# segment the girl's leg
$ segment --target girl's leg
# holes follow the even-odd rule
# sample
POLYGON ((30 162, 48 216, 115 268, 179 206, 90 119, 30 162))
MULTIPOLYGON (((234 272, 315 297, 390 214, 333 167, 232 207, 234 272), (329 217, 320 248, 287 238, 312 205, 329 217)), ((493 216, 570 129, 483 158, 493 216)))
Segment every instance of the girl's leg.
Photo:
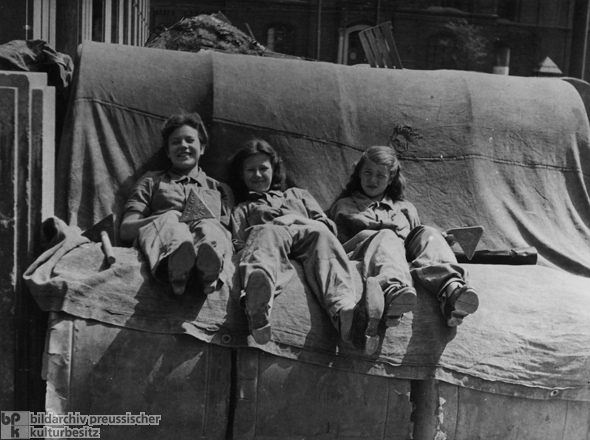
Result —
POLYGON ((429 226, 420 226, 413 229, 406 239, 406 246, 407 258, 410 263, 410 271, 414 279, 421 284, 430 292, 436 295, 441 303, 441 308, 449 326, 458 326, 464 317, 476 311, 478 307, 478 298, 475 290, 466 284, 466 271, 458 264, 453 252, 440 232, 429 226))
POLYGON ((225 266, 230 264, 231 257, 233 251, 230 233, 216 219, 203 219, 190 223, 190 229, 192 233, 196 255, 196 264, 197 274, 202 282, 206 294, 211 293, 217 289, 218 281, 225 282, 222 273, 225 266))
POLYGON ((378 324, 383 312, 383 296, 377 285, 368 284, 361 301, 357 302, 353 279, 350 270, 348 257, 335 235, 322 225, 314 226, 305 226, 293 225, 294 235, 293 239, 292 256, 302 264, 308 283, 327 312, 344 340, 351 338, 356 345, 368 354, 374 353, 379 346, 378 324))
POLYGON ((171 212, 162 215, 140 229, 138 239, 139 246, 148 260, 151 273, 158 281, 163 282, 169 281, 175 294, 179 295, 183 294, 191 274, 195 259, 195 253, 193 245, 193 238, 187 225, 178 221, 178 215, 171 212))
POLYGON ((289 254, 293 243, 291 231, 287 226, 266 224, 252 227, 240 258, 239 269, 242 282, 244 288, 240 300, 245 307, 251 334, 258 344, 265 344, 269 342, 271 337, 270 314, 275 294, 281 289, 291 276, 294 270, 289 260, 289 254))
POLYGON ((388 327, 398 325, 403 314, 412 311, 415 307, 417 299, 415 290, 412 286, 412 279, 406 258, 406 252, 403 240, 390 230, 382 230, 357 245, 356 249, 351 256, 351 259, 362 261, 363 279, 368 280, 375 278, 385 295, 385 310, 383 318, 388 327))

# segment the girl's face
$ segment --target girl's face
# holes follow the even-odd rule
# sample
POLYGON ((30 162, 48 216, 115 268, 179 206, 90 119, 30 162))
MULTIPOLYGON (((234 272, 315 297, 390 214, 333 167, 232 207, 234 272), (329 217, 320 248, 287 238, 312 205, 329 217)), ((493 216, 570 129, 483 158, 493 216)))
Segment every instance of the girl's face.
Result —
POLYGON ((204 148, 201 144, 198 135, 198 131, 194 128, 187 125, 183 125, 172 132, 168 139, 168 147, 166 151, 167 155, 170 159, 173 165, 174 170, 182 174, 187 174, 198 165, 200 158, 204 151, 204 148))
POLYGON ((378 164, 368 159, 366 159, 360 171, 360 176, 361 186, 363 191, 367 197, 374 201, 379 201, 383 198, 386 189, 393 179, 393 177, 389 171, 387 166, 382 164, 378 164))
POLYGON ((246 159, 243 165, 242 174, 241 176, 245 183, 249 191, 264 193, 269 191, 271 185, 273 173, 272 165, 268 156, 262 153, 258 153, 246 159))

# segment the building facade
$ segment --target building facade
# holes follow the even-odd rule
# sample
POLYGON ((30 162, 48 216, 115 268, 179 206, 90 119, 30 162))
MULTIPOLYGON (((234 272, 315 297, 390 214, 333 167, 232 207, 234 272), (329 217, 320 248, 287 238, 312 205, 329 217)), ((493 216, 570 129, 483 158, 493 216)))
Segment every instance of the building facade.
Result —
POLYGON ((237 27, 274 51, 311 59, 346 64, 366 63, 358 35, 361 30, 390 21, 403 67, 413 69, 430 69, 449 68, 508 73, 513 75, 530 76, 540 62, 548 57, 566 75, 581 77, 587 66, 588 0, 25 0, 18 2, 0 1, 0 44, 15 39, 44 39, 57 50, 73 57, 79 44, 85 40, 90 40, 142 46, 147 40, 149 33, 160 26, 170 26, 184 17, 221 12, 237 27))
POLYGON ((570 68, 572 40, 576 3, 587 5, 588 1, 572 0, 279 0, 271 1, 205 0, 201 1, 179 0, 151 0, 150 27, 169 26, 184 17, 222 11, 236 27, 252 35, 261 43, 273 50, 297 56, 344 64, 366 63, 357 32, 387 21, 392 22, 395 41, 404 67, 414 69, 460 68, 488 72, 492 72, 495 66, 506 65, 511 75, 530 76, 537 65, 548 56, 568 76, 570 68))

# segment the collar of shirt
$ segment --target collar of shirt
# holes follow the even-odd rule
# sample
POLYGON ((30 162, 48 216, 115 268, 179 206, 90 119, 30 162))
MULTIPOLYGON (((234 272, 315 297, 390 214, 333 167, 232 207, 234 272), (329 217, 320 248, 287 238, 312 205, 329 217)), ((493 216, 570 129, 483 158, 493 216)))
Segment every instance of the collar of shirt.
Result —
POLYGON ((194 167, 188 175, 179 174, 171 169, 167 172, 171 180, 176 183, 198 183, 199 186, 206 187, 206 176, 204 172, 198 167, 194 167))
POLYGON ((394 210, 394 203, 391 198, 387 195, 380 201, 373 201, 364 194, 358 191, 357 191, 351 195, 360 212, 364 211, 369 208, 383 208, 387 210, 394 210))
POLYGON ((279 190, 269 190, 269 191, 262 193, 251 191, 248 194, 248 199, 253 201, 258 200, 265 200, 268 204, 272 205, 272 202, 278 199, 282 200, 284 197, 284 193, 279 190))

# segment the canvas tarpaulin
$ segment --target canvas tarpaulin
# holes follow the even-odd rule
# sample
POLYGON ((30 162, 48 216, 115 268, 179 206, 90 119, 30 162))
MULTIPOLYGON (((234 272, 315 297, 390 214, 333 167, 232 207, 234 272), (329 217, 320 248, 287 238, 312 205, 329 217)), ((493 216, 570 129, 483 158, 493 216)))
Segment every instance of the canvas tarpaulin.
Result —
POLYGON ((480 224, 486 228, 481 247, 492 249, 533 246, 539 250, 541 263, 586 276, 590 275, 590 205, 587 188, 590 177, 589 127, 581 97, 569 83, 553 79, 524 78, 455 71, 414 71, 360 68, 293 60, 281 60, 207 52, 197 54, 90 43, 82 47, 68 123, 58 160, 57 214, 69 223, 87 229, 112 211, 118 215, 133 184, 146 170, 164 166, 159 151, 159 126, 172 112, 197 110, 206 118, 212 135, 212 147, 203 158, 203 166, 211 176, 225 180, 226 159, 245 140, 257 135, 271 141, 283 155, 292 183, 309 189, 326 210, 341 190, 360 151, 370 145, 388 144, 397 126, 412 126, 424 136, 397 148, 409 184, 408 197, 417 207, 423 222, 443 229, 480 224))
MULTIPOLYGON (((276 299, 272 314, 273 340, 260 349, 279 356, 350 371, 383 376, 411 379, 437 378, 474 389, 530 398, 590 401, 590 310, 589 279, 538 266, 465 265, 480 296, 480 309, 457 329, 446 326, 434 297, 418 286, 418 306, 414 312, 405 316, 398 328, 381 329, 384 341, 375 355, 368 357, 352 347, 341 342, 327 315, 305 283, 302 268, 296 264, 297 273, 276 299)), ((88 243, 76 227, 65 227, 64 240, 41 256, 24 276, 42 310, 63 311, 75 316, 132 329, 165 334, 188 334, 201 340, 229 347, 257 346, 248 336, 246 317, 239 305, 240 282, 236 271, 232 272, 228 285, 211 295, 202 295, 191 285, 180 299, 150 277, 149 269, 141 252, 133 248, 115 247, 116 264, 107 267, 99 244, 88 243)), ((363 289, 359 274, 350 262, 358 293, 363 289)))
MULTIPOLYGON (((86 229, 113 211, 120 219, 121 208, 134 182, 147 170, 165 166, 159 154, 159 124, 173 112, 197 110, 204 116, 211 134, 211 145, 203 157, 203 167, 211 177, 226 180, 226 159, 246 140, 258 135, 273 144, 284 158, 292 184, 308 189, 327 210, 339 193, 361 151, 371 145, 395 144, 409 185, 407 196, 417 207, 423 222, 444 229, 481 224, 486 229, 481 246, 490 249, 536 246, 542 267, 468 265, 472 282, 481 294, 481 308, 456 331, 445 327, 434 299, 419 287, 419 308, 396 329, 389 329, 378 359, 364 359, 358 352, 344 348, 340 356, 333 356, 337 339, 325 315, 297 276, 278 299, 273 316, 273 341, 262 349, 280 355, 369 373, 418 378, 437 377, 469 387, 497 383, 521 387, 542 398, 549 389, 569 389, 569 398, 588 400, 590 337, 590 210, 587 186, 590 180, 589 128, 584 106, 576 90, 564 81, 506 77, 467 72, 387 70, 204 52, 196 54, 91 43, 82 46, 68 120, 58 159, 58 215, 71 224, 86 229), (409 126, 423 135, 409 140, 398 135, 397 126, 409 126)), ((100 267, 100 251, 84 257, 91 245, 75 247, 47 271, 38 284, 32 277, 28 282, 42 308, 153 332, 187 332, 201 339, 216 342, 215 333, 223 332, 245 336, 244 317, 234 302, 239 283, 205 299, 184 297, 181 301, 207 302, 187 317, 160 286, 154 286, 141 265, 141 256, 133 249, 117 248, 119 261, 109 269, 100 267), (71 271, 86 280, 77 284, 68 282, 71 271), (99 259, 83 268, 78 264, 86 258, 99 259)))

